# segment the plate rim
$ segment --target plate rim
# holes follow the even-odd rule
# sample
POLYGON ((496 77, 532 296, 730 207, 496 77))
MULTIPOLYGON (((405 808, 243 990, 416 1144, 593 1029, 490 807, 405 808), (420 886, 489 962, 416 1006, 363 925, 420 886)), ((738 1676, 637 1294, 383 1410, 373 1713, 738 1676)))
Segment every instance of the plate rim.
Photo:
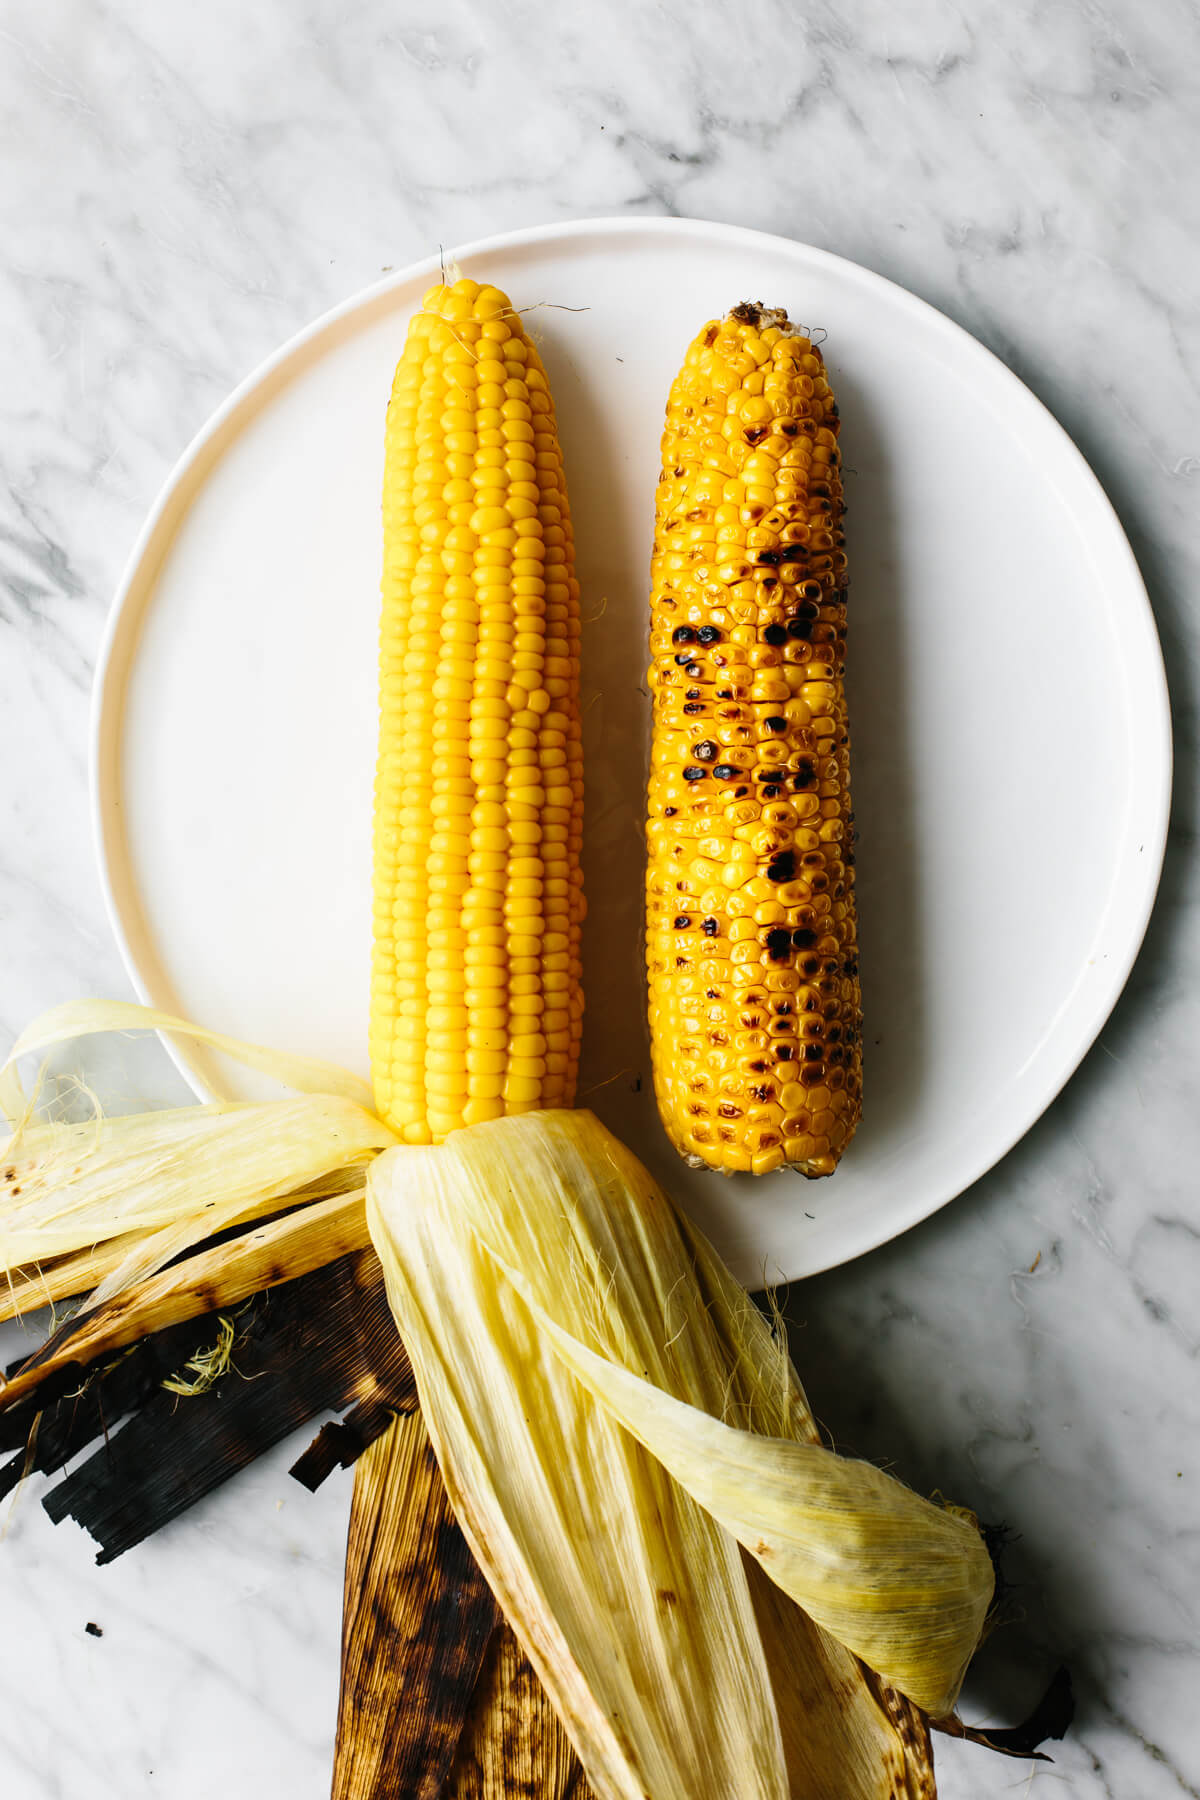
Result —
MULTIPOLYGON (((782 252, 844 274, 944 336, 952 348, 990 368, 1042 433, 1057 441, 1060 463, 1088 493, 1107 543, 1100 545, 1136 606, 1139 654, 1131 659, 1142 704, 1153 701, 1153 724, 1136 708, 1144 772, 1130 791, 1131 825, 1140 821, 1143 852, 1112 889, 1094 941, 1102 942, 1117 894, 1126 928, 1082 1004, 1075 985, 1061 1007, 1076 1012, 1076 1025, 1056 1056, 1044 1064, 1038 1099, 1016 1110, 1017 1125, 986 1138, 978 1158, 966 1160, 966 1173, 932 1200, 917 1197, 882 1218, 846 1232, 838 1249, 802 1263, 799 1280, 843 1266, 903 1235, 956 1199, 999 1164, 1058 1098, 1097 1040, 1123 991, 1142 947, 1157 897, 1168 840, 1173 777, 1173 744, 1170 700, 1161 640, 1143 576, 1112 500, 1077 444, 1044 402, 994 351, 939 308, 873 269, 797 238, 719 221, 649 215, 627 217, 617 214, 550 222, 486 236, 413 261, 354 292, 293 333, 245 375, 195 432, 163 479, 125 561, 106 616, 92 683, 89 725, 89 808, 94 852, 106 915, 129 981, 143 1003, 152 1003, 120 907, 114 877, 119 799, 107 792, 106 771, 118 763, 123 714, 119 701, 118 654, 141 609, 129 604, 143 578, 143 567, 177 497, 209 449, 249 398, 334 327, 417 279, 431 277, 448 263, 575 238, 689 236, 730 249, 782 252)), ((202 1101, 218 1096, 193 1068, 181 1044, 158 1034, 183 1078, 202 1101)))

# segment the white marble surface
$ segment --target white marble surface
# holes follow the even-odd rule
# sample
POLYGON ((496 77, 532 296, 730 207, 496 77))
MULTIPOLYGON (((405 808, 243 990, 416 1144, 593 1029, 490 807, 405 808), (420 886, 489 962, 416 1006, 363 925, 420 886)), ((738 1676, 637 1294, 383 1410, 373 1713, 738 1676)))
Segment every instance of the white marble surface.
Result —
MULTIPOLYGON (((890 275, 948 312, 1006 357, 1074 434, 1115 500, 1147 576, 1169 663, 1179 759, 1174 828, 1160 903, 1132 983, 1096 1049, 1050 1113, 992 1175, 915 1234, 794 1294, 798 1355, 818 1410, 844 1443, 1009 1524, 1018 1618, 993 1640, 966 1689, 970 1717, 1014 1718, 1061 1655, 1076 1671, 1080 1717, 1052 1767, 1029 1768, 952 1744, 939 1757, 946 1800, 996 1800, 1011 1793, 1150 1800, 1199 1794, 1200 1210, 1197 1203, 1200 902, 1193 871, 1197 644, 1200 28, 1187 0, 1124 0, 1078 7, 857 0, 835 12, 748 0, 742 43, 727 5, 598 0, 590 7, 264 0, 260 5, 0 0, 0 458, 0 1029, 8 1035, 45 1004, 85 992, 127 992, 93 873, 86 800, 88 686, 107 601, 141 519, 171 461, 229 387, 292 330, 394 265, 497 229, 586 214, 675 212, 743 222, 807 239, 890 275)), ((287 1445, 153 1543, 100 1571, 75 1527, 50 1528, 33 1482, 0 1520, 0 1792, 8 1800, 319 1798, 328 1791, 347 1480, 311 1499, 286 1479, 287 1445)))

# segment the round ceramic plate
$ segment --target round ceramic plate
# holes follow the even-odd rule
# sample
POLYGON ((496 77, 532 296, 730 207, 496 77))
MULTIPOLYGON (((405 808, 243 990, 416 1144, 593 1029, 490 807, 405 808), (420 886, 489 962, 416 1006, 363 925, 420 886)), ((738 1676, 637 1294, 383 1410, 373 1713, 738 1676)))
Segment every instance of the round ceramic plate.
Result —
MULTIPOLYGON (((583 587, 586 732, 587 1027, 580 1096, 645 1159, 751 1283, 826 1269, 888 1240, 952 1198, 1000 1158, 1054 1097, 1111 1011, 1144 932, 1161 863, 1170 783, 1169 719, 1159 645, 1135 562, 1102 490, 1060 427, 1001 362, 937 312, 874 274, 806 246, 723 225, 641 219, 592 221, 520 232, 455 251, 466 272, 508 290, 540 341, 559 410, 583 587), (816 1184, 782 1173, 757 1182, 688 1172, 670 1150, 657 1120, 648 1065, 641 953, 647 572, 663 401, 688 342, 704 320, 749 297, 828 333, 824 349, 842 412, 852 590, 849 676, 867 1046, 864 1121, 837 1174, 816 1184)), ((223 1031, 365 1069, 383 409, 409 317, 439 265, 436 256, 353 299, 287 344, 228 400, 184 455, 144 528, 116 602, 97 686, 94 788, 99 851, 114 927, 144 999, 223 1031)), ((186 1070, 200 1092, 258 1093, 253 1077, 198 1056, 186 1070)))

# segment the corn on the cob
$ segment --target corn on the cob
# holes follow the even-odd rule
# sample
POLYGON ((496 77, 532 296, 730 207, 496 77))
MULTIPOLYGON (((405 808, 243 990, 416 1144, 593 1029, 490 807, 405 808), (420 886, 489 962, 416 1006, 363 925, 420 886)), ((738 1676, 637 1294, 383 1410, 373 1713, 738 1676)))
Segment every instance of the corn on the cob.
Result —
POLYGON ((374 952, 370 1044, 377 1108, 406 1143, 440 1142, 454 1128, 541 1106, 569 1105, 574 1093, 582 1012, 580 978, 582 761, 578 701, 578 594, 562 464, 548 384, 538 356, 505 294, 464 279, 431 289, 412 323, 395 378, 387 421, 380 728, 375 821, 374 952))
MULTIPOLYGON (((374 834, 374 945, 370 1023, 372 1077, 378 1111, 407 1144, 439 1143, 457 1128, 539 1108, 569 1106, 574 1098, 582 1018, 582 757, 579 706, 579 596, 561 455, 547 376, 506 295, 461 278, 431 289, 413 320, 395 376, 386 427, 379 731, 374 834)), ((510 1792, 494 1752, 518 1711, 534 1792, 550 1792, 565 1769, 570 1786, 579 1771, 540 1686, 519 1658, 493 1673, 466 1734, 488 1766, 483 1791, 510 1792)), ((390 1718, 357 1688, 379 1654, 373 1612, 352 1604, 357 1582, 348 1574, 338 1795, 357 1793, 358 1737, 404 1734, 403 1695, 393 1691, 390 1718)), ((428 1485, 398 1463, 356 1471, 353 1530, 419 1538, 428 1485)), ((421 1608, 425 1587, 415 1567, 407 1576, 406 1606, 421 1608)), ((459 1728, 471 1696, 456 1696, 459 1728)))
POLYGON ((812 1176, 830 1174, 857 1124, 861 1094, 861 1039, 846 713, 843 688, 846 589, 837 411, 818 350, 782 313, 744 304, 700 331, 671 390, 666 414, 652 568, 651 637, 654 732, 649 797, 648 960, 652 1054, 658 1106, 672 1142, 693 1165, 762 1174, 788 1164, 812 1176))

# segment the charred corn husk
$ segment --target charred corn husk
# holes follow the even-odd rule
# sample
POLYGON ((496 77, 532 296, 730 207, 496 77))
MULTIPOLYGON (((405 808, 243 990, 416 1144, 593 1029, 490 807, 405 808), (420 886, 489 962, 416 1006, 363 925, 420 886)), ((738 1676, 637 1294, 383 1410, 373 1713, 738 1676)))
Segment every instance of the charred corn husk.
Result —
POLYGON ((411 323, 392 391, 386 439, 379 743, 375 817, 374 948, 370 1043, 377 1106, 404 1142, 439 1142, 454 1128, 541 1106, 570 1105, 574 1093, 582 1011, 580 977, 582 760, 578 700, 579 608, 566 492, 552 402, 541 361, 505 294, 464 279, 431 289, 411 323))
POLYGON ((786 1165, 812 1176, 831 1174, 858 1121, 861 1096, 861 1030, 852 859, 848 732, 844 692, 846 581, 837 413, 820 354, 785 314, 746 304, 704 327, 689 349, 667 405, 651 577, 651 666, 654 724, 648 814, 647 951, 653 1072, 660 1113, 674 1145, 693 1165, 760 1175, 786 1165))
POLYGON ((19 1452, 0 1472, 0 1500, 25 1470, 69 1471, 43 1502, 52 1520, 73 1517, 98 1540, 104 1563, 126 1552, 314 1416, 350 1408, 355 1419, 416 1406, 411 1370, 390 1316, 375 1255, 367 1249, 256 1296, 231 1312, 158 1331, 111 1359, 65 1376, 56 1386, 61 1398, 41 1393, 0 1412, 0 1448, 19 1452))
POLYGON ((352 1511, 346 1560, 342 1671, 332 1800, 362 1800, 394 1794, 441 1794, 454 1759, 485 1654, 500 1623, 497 1606, 453 1519, 421 1416, 401 1416, 366 1450, 356 1466, 357 1503, 352 1511), (405 1494, 405 1507, 388 1504, 389 1495, 405 1494), (438 1629, 448 1616, 451 1629, 438 1629))
POLYGON ((446 1792, 448 1800, 594 1800, 564 1728, 546 1701, 536 1674, 508 1624, 504 1623, 494 1637, 459 1744, 458 1753, 446 1792))
POLYGON ((581 1756, 589 1780, 603 1800, 659 1795, 785 1800, 792 1780, 780 1715, 798 1686, 831 1695, 806 1721, 811 1796, 890 1796, 919 1736, 902 1701, 893 1717, 858 1670, 857 1657, 926 1711, 949 1711, 980 1632, 992 1589, 990 1561, 973 1521, 920 1499, 874 1467, 841 1459, 817 1444, 800 1386, 765 1324, 704 1243, 690 1233, 638 1163, 588 1113, 545 1112, 460 1131, 439 1149, 401 1148, 378 1159, 368 1181, 368 1218, 455 1514, 581 1756), (768 1654, 769 1612, 755 1603, 743 1551, 809 1616, 814 1632, 794 1635, 786 1659, 768 1654))
MULTIPOLYGON (((279 1220, 250 1229, 233 1240, 189 1256, 67 1322, 18 1373, 0 1381, 0 1407, 10 1407, 67 1367, 86 1367, 147 1336, 224 1307, 234 1306, 250 1297, 330 1263, 368 1244, 362 1184, 350 1191, 302 1205, 279 1220)), ((36 1272, 7 1292, 0 1287, 0 1305, 10 1301, 12 1315, 34 1310, 53 1297, 75 1295, 93 1285, 77 1257, 44 1273, 36 1272)))

